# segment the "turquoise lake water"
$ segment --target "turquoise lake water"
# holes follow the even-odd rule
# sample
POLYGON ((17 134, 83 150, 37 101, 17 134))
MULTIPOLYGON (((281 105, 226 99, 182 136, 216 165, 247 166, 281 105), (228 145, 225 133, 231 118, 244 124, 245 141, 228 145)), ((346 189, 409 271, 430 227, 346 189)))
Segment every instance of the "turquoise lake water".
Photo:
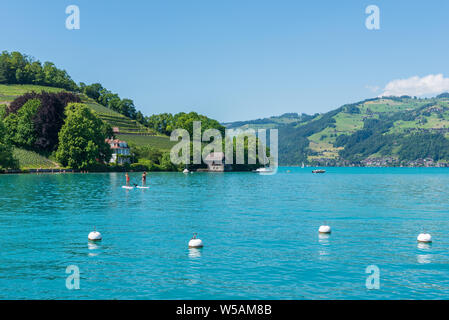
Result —
MULTIPOLYGON (((148 173, 149 190, 123 190, 124 175, 119 173, 101 174, 0 175, 0 299, 449 299, 449 169, 438 168, 328 168, 325 174, 312 174, 310 168, 280 168, 279 174, 264 177, 253 173, 148 173), (80 269, 80 290, 66 289, 66 267, 74 264, 80 269), (374 264, 380 269, 380 289, 367 290, 365 282, 368 276, 364 269, 374 264), (188 249, 186 245, 194 232, 198 232, 205 245, 203 249, 188 249), (417 245, 416 236, 423 231, 432 233, 433 245, 417 245), (88 244, 87 235, 94 227, 103 234, 103 240, 97 244, 88 244), (319 237, 317 230, 324 222, 332 226, 332 233, 328 238, 319 237)), ((140 181, 140 174, 131 173, 131 181, 140 181)))

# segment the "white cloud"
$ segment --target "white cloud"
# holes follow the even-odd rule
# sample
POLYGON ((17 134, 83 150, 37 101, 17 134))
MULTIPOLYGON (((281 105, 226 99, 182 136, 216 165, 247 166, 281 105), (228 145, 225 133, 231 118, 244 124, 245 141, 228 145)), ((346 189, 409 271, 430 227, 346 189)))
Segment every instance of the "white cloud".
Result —
POLYGON ((415 76, 407 79, 398 79, 391 81, 387 84, 383 90, 384 92, 379 96, 400 96, 404 95, 415 96, 425 96, 436 95, 445 92, 449 92, 449 78, 444 78, 443 74, 437 74, 433 75, 432 74, 422 77, 415 76))
POLYGON ((374 93, 380 90, 381 88, 378 86, 376 86, 366 85, 365 88, 373 92, 374 93))

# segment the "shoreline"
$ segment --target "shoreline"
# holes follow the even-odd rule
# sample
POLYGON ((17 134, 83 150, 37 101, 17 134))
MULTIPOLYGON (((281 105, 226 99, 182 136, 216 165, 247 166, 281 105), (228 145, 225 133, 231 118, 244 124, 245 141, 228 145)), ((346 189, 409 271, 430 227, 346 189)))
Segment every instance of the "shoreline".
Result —
MULTIPOLYGON (((141 170, 96 170, 88 171, 90 170, 65 169, 54 169, 26 169, 4 170, 0 170, 0 175, 25 174, 72 174, 79 173, 83 174, 98 173, 123 173, 128 172, 132 173, 145 172, 141 170)), ((387 168, 407 169, 408 168, 421 168, 426 169, 437 168, 441 169, 445 168, 449 168, 445 166, 307 166, 301 169, 329 168, 376 168, 380 169, 387 168)), ((301 168, 301 165, 288 165, 286 166, 279 166, 279 168, 301 168)), ((153 172, 175 172, 182 173, 182 171, 151 171, 147 170, 148 173, 153 172)), ((246 172, 252 172, 250 171, 224 171, 219 173, 246 172)), ((193 171, 191 172, 204 173, 218 173, 211 171, 193 171)))

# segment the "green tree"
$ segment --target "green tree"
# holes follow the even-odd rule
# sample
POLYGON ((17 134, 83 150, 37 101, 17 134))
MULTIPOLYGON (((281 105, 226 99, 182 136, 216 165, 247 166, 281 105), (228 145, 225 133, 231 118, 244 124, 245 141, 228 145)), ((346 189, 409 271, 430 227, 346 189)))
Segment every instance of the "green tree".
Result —
POLYGON ((149 127, 163 134, 169 135, 172 133, 170 132, 174 130, 174 118, 172 114, 170 113, 161 113, 163 114, 153 115, 149 117, 146 117, 146 121, 149 127))
POLYGON ((119 112, 124 115, 132 119, 136 119, 136 108, 135 108, 133 100, 129 99, 122 99, 119 106, 119 112))
POLYGON ((160 159, 160 162, 159 169, 163 171, 178 171, 179 169, 177 165, 173 164, 170 157, 170 153, 164 153, 160 159))
POLYGON ((32 149, 34 146, 37 137, 34 125, 33 119, 37 112, 42 102, 38 99, 33 99, 27 101, 18 111, 17 113, 11 113, 6 117, 4 121, 7 133, 8 138, 14 145, 28 149, 32 149))
POLYGON ((161 150, 155 148, 148 145, 143 146, 139 146, 131 144, 130 145, 130 146, 135 158, 138 162, 141 162, 141 160, 149 160, 156 164, 160 164, 160 161, 162 157, 163 153, 161 150))
POLYGON ((192 138, 193 132, 193 121, 201 121, 201 129, 202 133, 208 129, 218 129, 224 136, 225 128, 217 121, 195 112, 186 113, 182 112, 177 114, 173 115, 169 113, 164 113, 156 115, 151 116, 146 118, 148 126, 163 134, 170 135, 173 130, 178 129, 184 129, 188 131, 192 138))
POLYGON ((77 169, 88 169, 100 163, 106 163, 110 160, 112 153, 109 144, 104 140, 112 135, 112 130, 110 126, 106 124, 91 111, 88 106, 78 103, 70 103, 66 108, 66 117, 65 122, 59 133, 59 146, 56 152, 56 158, 62 165, 77 169))
POLYGON ((12 67, 11 62, 11 56, 7 51, 3 51, 1 55, 0 56, 0 83, 8 83, 10 84, 15 83, 15 71, 12 67))
POLYGON ((29 76, 30 82, 31 82, 36 85, 41 85, 45 84, 45 75, 42 67, 40 63, 40 62, 37 61, 27 65, 25 68, 26 72, 31 76, 29 76))
POLYGON ((136 114, 136 118, 135 116, 136 121, 144 125, 148 125, 144 116, 141 111, 138 111, 136 114))
POLYGON ((0 118, 0 168, 4 169, 11 168, 16 168, 18 165, 17 161, 14 159, 12 151, 12 147, 6 138, 6 130, 0 118))
POLYGON ((182 112, 174 115, 174 126, 171 130, 178 129, 184 129, 189 132, 191 137, 193 136, 193 122, 197 121, 201 121, 201 133, 208 129, 216 129, 220 131, 223 137, 225 132, 225 128, 217 121, 206 116, 198 114, 195 112, 186 113, 182 112))
POLYGON ((8 82, 7 75, 7 70, 4 63, 1 60, 0 62, 0 84, 4 84, 8 82))
POLYGON ((6 105, 2 104, 0 106, 0 121, 2 121, 6 116, 6 105))
POLYGON ((101 84, 97 83, 96 83, 89 85, 85 85, 84 83, 80 83, 80 87, 83 93, 87 95, 89 97, 97 101, 100 97, 101 95, 101 91, 104 89, 101 84))

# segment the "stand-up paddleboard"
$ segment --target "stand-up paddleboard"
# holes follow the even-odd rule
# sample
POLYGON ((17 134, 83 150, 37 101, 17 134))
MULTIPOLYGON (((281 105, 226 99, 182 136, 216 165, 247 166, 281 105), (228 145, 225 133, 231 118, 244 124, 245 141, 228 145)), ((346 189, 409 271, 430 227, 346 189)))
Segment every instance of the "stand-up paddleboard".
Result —
POLYGON ((137 186, 137 188, 142 189, 148 189, 151 187, 145 186, 137 186))
POLYGON ((122 186, 123 190, 124 189, 130 190, 134 188, 135 187, 127 186, 122 186))

